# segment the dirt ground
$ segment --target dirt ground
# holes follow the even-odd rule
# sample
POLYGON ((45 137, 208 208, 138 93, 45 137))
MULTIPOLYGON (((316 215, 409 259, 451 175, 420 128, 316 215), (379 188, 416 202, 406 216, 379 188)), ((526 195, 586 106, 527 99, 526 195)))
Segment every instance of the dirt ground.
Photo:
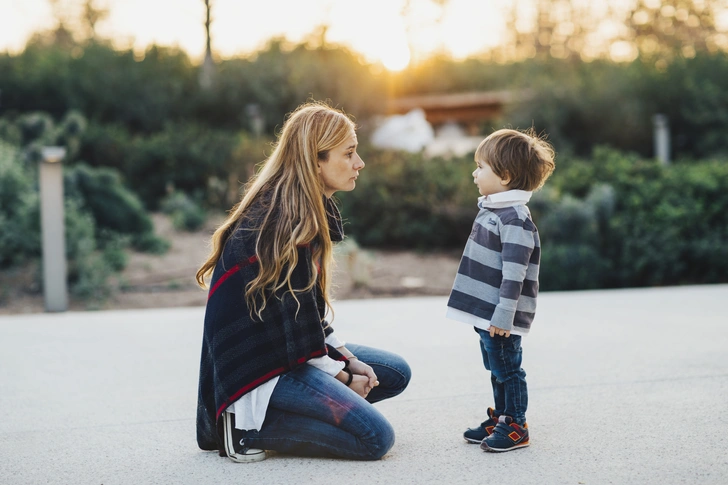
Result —
MULTIPOLYGON (((171 247, 167 253, 162 255, 131 253, 128 264, 115 283, 116 289, 106 301, 90 303, 71 298, 69 308, 77 311, 108 309, 158 308, 205 305, 207 293, 195 284, 194 275, 207 254, 210 235, 221 219, 211 219, 202 230, 195 232, 176 232, 167 216, 156 213, 153 217, 156 233, 171 242, 171 247)), ((460 254, 451 252, 423 253, 416 252, 371 250, 359 248, 351 238, 336 247, 333 296, 336 300, 417 295, 448 295, 457 269, 460 254)), ((44 311, 41 288, 34 287, 33 276, 39 269, 35 266, 17 270, 0 272, 0 314, 36 313, 44 311)))

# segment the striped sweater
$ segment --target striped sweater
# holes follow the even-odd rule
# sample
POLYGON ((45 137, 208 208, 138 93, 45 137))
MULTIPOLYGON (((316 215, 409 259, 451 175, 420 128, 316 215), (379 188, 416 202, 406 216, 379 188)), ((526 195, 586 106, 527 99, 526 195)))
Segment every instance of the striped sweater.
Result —
POLYGON ((535 314, 538 289, 538 278, 540 255, 540 242, 538 232, 526 204, 533 193, 519 190, 512 190, 479 199, 480 211, 476 218, 464 251, 448 303, 447 317, 487 330, 491 325, 521 335, 528 334, 535 314))

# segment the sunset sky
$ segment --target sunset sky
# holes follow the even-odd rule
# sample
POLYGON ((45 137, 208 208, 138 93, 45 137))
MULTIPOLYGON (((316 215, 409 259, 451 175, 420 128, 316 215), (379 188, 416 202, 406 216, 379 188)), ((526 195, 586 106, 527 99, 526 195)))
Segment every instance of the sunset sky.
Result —
MULTIPOLYGON (((481 51, 497 43, 501 33, 502 15, 496 0, 449 0, 446 10, 429 0, 410 0, 408 15, 403 15, 406 0, 213 0, 213 48, 218 55, 227 57, 253 52, 273 36, 283 36, 294 41, 300 40, 324 22, 330 26, 327 38, 330 42, 345 44, 364 55, 368 61, 379 61, 391 68, 404 67, 411 56, 424 56, 435 51, 444 51, 456 57, 464 57, 481 51)), ((195 58, 200 58, 204 48, 204 4, 202 0, 97 0, 96 5, 108 7, 111 15, 97 27, 101 35, 112 38, 118 46, 141 49, 154 42, 164 45, 178 45, 195 58)), ((14 53, 22 49, 32 32, 53 27, 56 23, 48 0, 0 0, 0 51, 9 50, 14 53)), ((80 0, 59 0, 64 5, 80 5, 80 0)))
MULTIPOLYGON (((300 41, 324 23, 329 26, 327 41, 345 45, 360 53, 370 62, 380 62, 391 70, 403 69, 410 61, 424 58, 435 52, 443 52, 457 58, 476 55, 499 43, 503 39, 506 10, 516 2, 521 22, 529 22, 532 0, 257 0, 213 0, 213 50, 218 57, 230 57, 248 54, 262 47, 270 37, 282 36, 292 41, 300 41)), ((101 36, 112 39, 117 47, 142 51, 151 44, 182 47, 194 60, 199 60, 204 52, 204 0, 96 0, 96 6, 108 8, 110 12, 108 18, 99 23, 97 30, 101 36)), ((57 23, 49 0, 0 0, 0 51, 19 52, 34 31, 53 28, 57 23)), ((627 11, 637 0, 571 0, 576 5, 585 5, 598 18, 606 18, 606 8, 627 11)), ((621 27, 613 21, 595 23, 591 49, 603 50, 621 27)), ((612 46, 612 59, 628 60, 634 57, 634 48, 622 42, 612 46)), ((64 6, 69 18, 78 18, 83 0, 56 0, 64 6)), ((728 8, 717 14, 719 27, 728 31, 728 8)), ((661 0, 645 0, 645 4, 659 9, 661 0)))

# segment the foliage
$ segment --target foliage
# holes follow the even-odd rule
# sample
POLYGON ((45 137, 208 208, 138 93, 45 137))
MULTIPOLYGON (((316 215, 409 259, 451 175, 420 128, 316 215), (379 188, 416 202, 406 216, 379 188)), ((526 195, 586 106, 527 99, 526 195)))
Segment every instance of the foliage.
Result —
POLYGON ((33 190, 33 183, 20 162, 20 150, 0 139, 0 228, 0 268, 4 268, 22 263, 31 255, 40 254, 40 233, 37 191, 33 190))
POLYGON ((212 179, 228 181, 228 175, 235 159, 234 154, 241 138, 238 134, 227 130, 210 129, 195 123, 174 124, 170 122, 160 131, 150 135, 133 135, 121 125, 104 125, 92 124, 84 138, 84 146, 80 155, 94 161, 92 165, 116 168, 144 202, 147 208, 157 209, 160 201, 170 190, 177 189, 201 197, 206 191, 212 179))
POLYGON ((518 2, 511 2, 501 44, 493 49, 491 54, 501 61, 534 57, 542 59, 553 58, 575 60, 611 59, 616 60, 632 60, 638 55, 655 58, 661 63, 681 55, 693 56, 696 52, 711 52, 726 46, 716 19, 726 7, 724 0, 637 0, 615 8, 615 2, 577 2, 566 0, 536 0, 528 9, 518 2))
POLYGON ((31 44, 18 56, 0 55, 0 84, 3 90, 3 105, 6 110, 18 112, 44 111, 56 119, 73 109, 80 111, 93 121, 105 123, 122 123, 134 131, 156 131, 167 121, 188 113, 191 107, 189 101, 196 87, 195 73, 186 55, 179 50, 151 47, 142 60, 137 60, 132 51, 117 51, 105 44, 91 43, 83 48, 68 50, 54 46, 31 44))
MULTIPOLYGON (((564 204, 571 204, 567 194, 556 204, 541 208, 543 214, 539 226, 543 235, 545 269, 547 288, 551 277, 557 277, 564 258, 554 254, 549 256, 549 244, 555 245, 556 253, 564 250, 559 246, 577 243, 587 245, 588 249, 571 253, 587 257, 594 283, 578 287, 621 287, 726 282, 728 266, 728 160, 712 160, 697 162, 684 160, 671 166, 664 166, 653 160, 647 160, 631 155, 624 155, 611 149, 601 148, 596 150, 590 160, 568 159, 562 160, 550 186, 563 193, 588 194, 583 200, 583 212, 580 218, 572 219, 561 214, 564 204), (585 233, 568 235, 569 226, 585 233), (549 268, 549 257, 559 264, 549 268), (545 215, 550 209, 555 216, 545 215)), ((570 289, 574 283, 554 284, 557 289, 570 289)))
MULTIPOLYGON (((541 287, 547 290, 559 290, 726 282, 728 272, 728 160, 691 161, 683 160, 670 166, 660 165, 657 161, 598 147, 589 159, 566 157, 558 159, 556 172, 543 189, 535 194, 529 206, 541 234, 542 256, 541 287)), ((365 150, 363 156, 367 164, 355 191, 338 195, 348 221, 346 231, 364 246, 431 249, 436 248, 461 248, 468 236, 476 212, 477 191, 472 184, 470 157, 450 160, 423 159, 419 156, 365 150)))
MULTIPOLYGON (((98 169, 79 163, 64 171, 64 189, 65 239, 68 274, 71 292, 85 299, 104 299, 111 290, 108 278, 125 266, 127 259, 124 251, 130 241, 139 248, 160 251, 168 244, 154 235, 151 221, 138 197, 124 186, 118 173, 110 168, 98 169)), ((19 116, 16 120, 0 119, 0 225, 3 229, 0 233, 0 268, 17 267, 40 258, 40 208, 37 178, 38 148, 46 144, 65 144, 68 153, 74 151, 73 145, 80 135, 85 125, 85 119, 76 113, 69 113, 58 126, 44 112, 19 116)))
POLYGON ((310 98, 327 100, 362 119, 379 112, 385 101, 386 91, 386 79, 384 75, 376 73, 349 50, 340 47, 314 46, 304 43, 289 48, 282 39, 273 39, 261 50, 251 57, 234 59, 221 62, 218 67, 216 90, 201 97, 195 119, 208 121, 213 126, 241 127, 252 132, 250 106, 254 105, 263 118, 265 130, 270 135, 280 126, 286 114, 310 98))
POLYGON ((172 192, 162 201, 161 206, 163 212, 171 216, 174 227, 179 230, 194 231, 200 228, 204 224, 206 217, 206 213, 199 203, 196 202, 182 192, 172 192))
MULTIPOLYGON (((20 55, 0 54, 0 141, 0 268, 36 258, 40 252, 36 168, 41 145, 60 144, 68 149, 66 174, 68 245, 74 277, 82 294, 93 294, 96 280, 123 266, 126 244, 152 251, 164 251, 169 244, 153 235, 145 210, 168 207, 179 226, 194 227, 203 219, 204 207, 227 208, 239 197, 239 187, 270 152, 270 144, 286 113, 309 98, 324 99, 357 115, 363 145, 370 115, 384 113, 390 96, 482 90, 510 90, 520 99, 483 131, 507 125, 548 133, 559 153, 556 174, 530 204, 544 243, 542 282, 545 289, 597 288, 726 281, 728 148, 728 53, 715 48, 715 31, 698 38, 691 18, 694 1, 680 14, 681 2, 670 0, 659 12, 642 1, 634 3, 656 22, 643 23, 637 10, 630 13, 630 38, 640 53, 632 62, 584 61, 577 55, 555 55, 554 42, 578 54, 579 25, 571 39, 547 39, 533 58, 499 60, 493 55, 459 61, 437 56, 395 75, 379 72, 346 49, 309 41, 294 46, 275 39, 251 57, 219 61, 212 89, 200 89, 198 67, 178 49, 151 47, 141 56, 95 39, 80 43, 59 29, 54 35, 64 42, 48 42, 37 36, 20 55), (652 116, 658 112, 668 115, 676 164, 664 168, 652 159, 652 116), (666 16, 674 17, 675 37, 670 35, 666 16), (650 39, 658 39, 657 49, 650 51, 650 39)), ((472 157, 426 160, 419 154, 392 153, 361 147, 367 165, 355 192, 340 194, 348 230, 364 246, 419 248, 461 248, 472 226, 477 192, 471 182, 472 157)), ((559 34, 547 24, 545 30, 523 31, 524 35, 559 34)), ((711 27, 711 16, 698 17, 699 24, 711 27)))
POLYGON ((367 165, 353 192, 336 194, 341 199, 342 209, 349 223, 345 228, 359 243, 365 246, 398 247, 429 249, 455 247, 462 243, 469 233, 473 218, 477 212, 476 202, 477 192, 469 175, 473 168, 473 163, 462 160, 424 159, 419 155, 364 149, 361 154, 367 165))
POLYGON ((95 123, 124 125, 133 133, 161 131, 168 122, 193 121, 221 129, 244 128, 251 130, 249 105, 257 105, 263 115, 266 131, 271 134, 286 114, 308 98, 327 99, 362 117, 372 114, 384 102, 385 78, 375 73, 352 52, 342 48, 301 44, 289 48, 283 40, 275 39, 253 56, 222 61, 217 67, 215 90, 202 91, 197 83, 198 69, 181 50, 151 46, 140 59, 130 50, 116 50, 106 43, 95 41, 70 49, 30 43, 20 55, 0 54, 0 85, 3 91, 3 108, 12 112, 44 111, 57 118, 70 110, 79 110, 95 123))
MULTIPOLYGON (((41 251, 40 238, 40 210, 37 186, 23 169, 19 150, 13 152, 0 141, 0 225, 3 229, 0 233, 0 268, 5 269, 39 259, 41 251)), ((83 297, 98 298, 107 294, 109 290, 107 280, 111 273, 109 266, 102 255, 96 254, 95 222, 93 216, 83 208, 83 200, 73 195, 64 198, 64 206, 66 237, 66 256, 68 260, 68 275, 71 292, 83 297)))
POLYGON ((64 186, 65 193, 84 201, 84 206, 90 211, 99 229, 105 229, 120 233, 133 234, 139 234, 149 232, 153 230, 152 222, 138 198, 122 184, 118 173, 108 168, 92 168, 84 164, 78 164, 66 170, 64 177, 64 186))
POLYGON ((676 157, 702 157, 728 153, 728 139, 720 134, 728 130, 728 95, 719 87, 728 84, 728 54, 702 54, 689 59, 680 57, 662 70, 648 60, 639 59, 627 64, 618 64, 602 61, 587 63, 550 60, 539 69, 537 61, 524 63, 522 73, 533 72, 530 76, 517 75, 512 79, 522 87, 523 99, 508 108, 503 121, 522 128, 531 126, 548 134, 561 153, 573 153, 587 157, 595 147, 604 144, 627 151, 634 151, 644 156, 653 156, 653 115, 660 113, 667 115, 672 139, 672 150, 676 157))

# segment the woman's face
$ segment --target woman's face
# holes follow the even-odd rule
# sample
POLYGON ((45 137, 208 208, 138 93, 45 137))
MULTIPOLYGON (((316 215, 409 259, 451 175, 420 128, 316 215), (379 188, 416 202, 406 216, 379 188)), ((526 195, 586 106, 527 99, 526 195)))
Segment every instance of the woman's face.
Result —
POLYGON ((365 165, 357 153, 356 150, 358 143, 356 135, 353 131, 345 142, 334 148, 329 151, 328 161, 318 161, 319 173, 323 179, 325 195, 330 198, 337 191, 350 191, 354 189, 359 172, 365 165))

